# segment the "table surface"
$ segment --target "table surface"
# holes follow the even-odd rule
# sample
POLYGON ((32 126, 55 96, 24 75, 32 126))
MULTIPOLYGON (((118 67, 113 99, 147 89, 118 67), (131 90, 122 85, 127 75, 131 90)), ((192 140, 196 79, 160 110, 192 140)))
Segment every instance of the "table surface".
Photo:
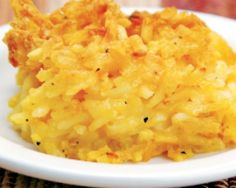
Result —
MULTIPOLYGON (((51 182, 37 179, 28 177, 5 170, 0 168, 0 187, 9 188, 14 187, 39 188, 72 188, 76 186, 72 186, 61 184, 51 182)), ((34 0, 37 5, 42 12, 49 12, 62 5, 67 0, 53 0, 49 1, 45 0, 34 0)), ((0 25, 8 23, 11 19, 12 18, 12 14, 9 2, 9 0, 0 0, 0 25)), ((232 178, 230 179, 221 181, 202 185, 195 186, 196 188, 200 187, 205 188, 209 188, 213 187, 220 188, 236 188, 236 178, 232 178)), ((135 0, 135 4, 137 6, 159 6, 160 4, 160 0, 135 0)), ((120 5, 125 6, 129 6, 133 4, 134 0, 116 0, 120 5)))

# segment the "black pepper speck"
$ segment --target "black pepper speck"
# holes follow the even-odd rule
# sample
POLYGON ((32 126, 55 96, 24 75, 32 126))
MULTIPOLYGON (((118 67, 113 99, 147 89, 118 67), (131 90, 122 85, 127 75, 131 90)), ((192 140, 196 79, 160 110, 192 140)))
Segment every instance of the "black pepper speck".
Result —
POLYGON ((109 49, 107 48, 105 51, 105 53, 109 53, 109 49))
POLYGON ((144 123, 147 123, 149 119, 150 118, 146 117, 144 119, 144 123))

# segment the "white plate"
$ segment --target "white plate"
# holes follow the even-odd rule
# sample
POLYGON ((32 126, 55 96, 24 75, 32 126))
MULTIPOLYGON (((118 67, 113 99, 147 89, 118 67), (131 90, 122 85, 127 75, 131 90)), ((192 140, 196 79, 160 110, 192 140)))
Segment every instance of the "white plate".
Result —
MULTIPOLYGON (((236 149, 218 153, 198 156, 190 160, 178 163, 159 158, 154 159, 150 162, 138 164, 127 164, 117 165, 101 164, 65 159, 47 155, 36 151, 32 145, 23 141, 12 129, 9 123, 7 122, 6 117, 10 110, 7 106, 7 102, 10 96, 12 96, 16 90, 14 78, 16 71, 8 64, 7 55, 7 47, 0 41, 0 79, 1 77, 0 89, 0 166, 7 169, 26 175, 58 182, 79 185, 99 187, 136 187, 173 187, 193 185, 226 178, 236 175, 236 149)), ((205 14, 198 14, 211 28, 219 33, 234 47, 236 47, 236 40, 235 36, 236 30, 236 22, 232 20, 205 14)), ((8 26, 0 27, 0 40, 9 28, 8 26)), ((126 9, 128 13, 132 9, 126 9)))

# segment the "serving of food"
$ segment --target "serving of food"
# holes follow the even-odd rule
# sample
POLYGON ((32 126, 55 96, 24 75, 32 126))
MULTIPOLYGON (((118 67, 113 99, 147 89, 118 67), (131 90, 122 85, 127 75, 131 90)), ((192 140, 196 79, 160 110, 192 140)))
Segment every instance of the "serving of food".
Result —
POLYGON ((88 161, 111 163, 140 162, 149 160, 157 156, 163 156, 176 161, 180 161, 190 158, 196 154, 219 151, 236 146, 236 55, 223 38, 208 28, 204 22, 196 16, 185 12, 179 13, 172 7, 153 14, 146 12, 135 12, 131 15, 124 14, 112 0, 91 0, 71 1, 63 7, 49 15, 44 15, 38 11, 31 0, 11 0, 15 15, 11 30, 6 35, 4 41, 8 45, 10 63, 18 69, 17 82, 19 86, 19 92, 9 101, 12 111, 9 116, 9 120, 24 139, 34 144, 40 151, 57 156, 88 161))

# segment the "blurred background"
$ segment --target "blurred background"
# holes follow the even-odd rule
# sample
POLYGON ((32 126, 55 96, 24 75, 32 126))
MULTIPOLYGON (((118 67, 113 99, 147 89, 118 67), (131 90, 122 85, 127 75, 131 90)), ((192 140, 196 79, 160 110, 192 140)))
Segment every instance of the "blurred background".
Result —
MULTIPOLYGON (((236 19, 236 0, 116 0, 116 2, 120 4, 122 6, 145 6, 158 7, 163 6, 165 7, 170 6, 174 6, 178 8, 194 10, 212 13, 236 19)), ((62 5, 69 0, 34 0, 35 3, 39 8, 42 12, 49 12, 62 5)), ((12 14, 10 6, 9 0, 0 0, 0 25, 8 22, 12 18, 12 14)))

